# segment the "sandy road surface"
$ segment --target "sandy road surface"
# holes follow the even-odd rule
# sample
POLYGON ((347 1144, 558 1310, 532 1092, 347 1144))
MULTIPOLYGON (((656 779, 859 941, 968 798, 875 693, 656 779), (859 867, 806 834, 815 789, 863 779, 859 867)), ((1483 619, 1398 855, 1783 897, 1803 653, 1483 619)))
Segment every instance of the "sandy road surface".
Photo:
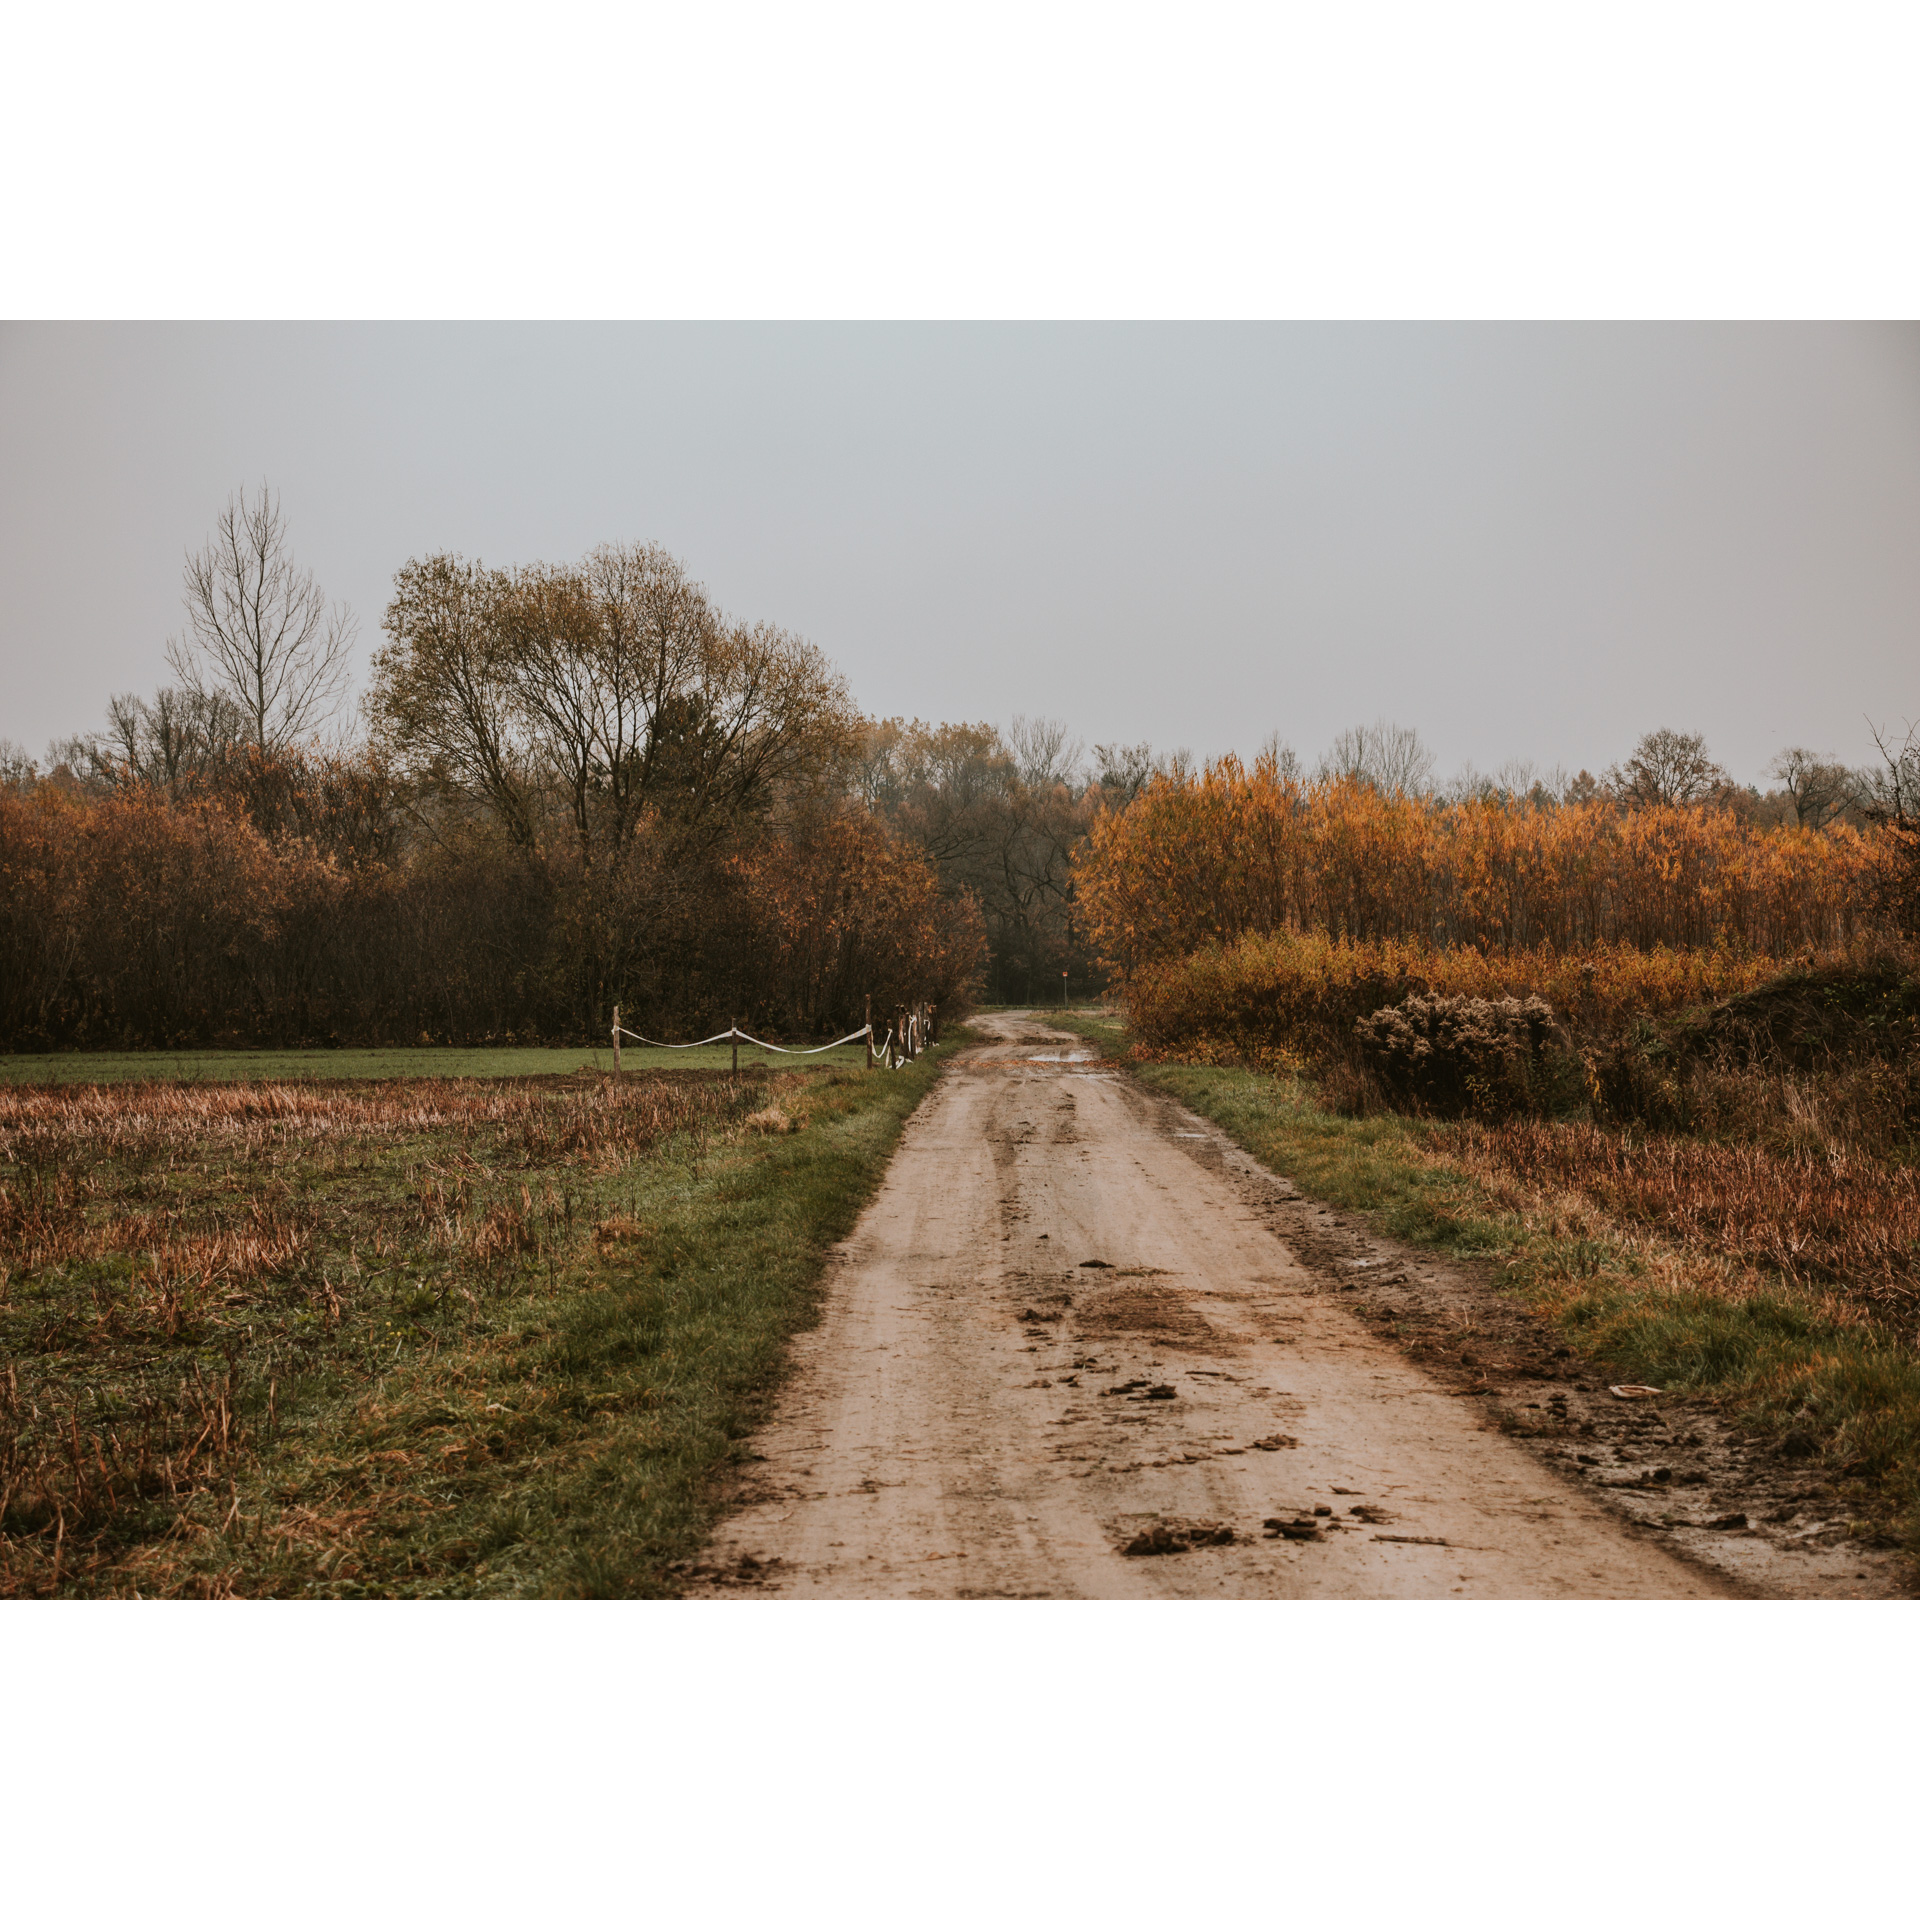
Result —
POLYGON ((757 1446, 742 1505, 715 1537, 694 1591, 825 1597, 1689 1597, 1731 1591, 1714 1573, 1689 1567, 1500 1433, 1322 1294, 1229 1182, 1182 1148, 1194 1121, 1020 1014, 982 1018, 995 1043, 957 1059, 912 1120, 880 1193, 830 1267, 821 1324, 797 1343, 793 1373, 757 1446), (1317 1521, 1310 1538, 1266 1535, 1266 1521, 1317 1521))

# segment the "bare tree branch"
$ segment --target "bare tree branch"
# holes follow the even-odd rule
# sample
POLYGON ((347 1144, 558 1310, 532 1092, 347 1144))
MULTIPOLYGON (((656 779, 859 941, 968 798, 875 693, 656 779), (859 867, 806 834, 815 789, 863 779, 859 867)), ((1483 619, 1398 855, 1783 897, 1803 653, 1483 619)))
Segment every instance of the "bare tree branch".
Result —
POLYGON ((206 547, 186 559, 184 597, 191 630, 167 642, 167 660, 184 685, 199 693, 225 695, 246 715, 249 739, 264 750, 286 747, 310 736, 336 712, 346 689, 356 622, 348 608, 329 604, 310 571, 297 567, 287 549, 286 532, 277 498, 264 482, 256 501, 243 489, 231 499, 206 547))
POLYGON ((1729 784, 1726 771, 1710 759, 1703 735, 1662 728, 1643 735, 1623 767, 1609 769, 1605 783, 1616 797, 1630 806, 1688 806, 1708 799, 1729 784))
POLYGON ((1370 725, 1350 728, 1338 735, 1315 770, 1322 779, 1354 778, 1372 785, 1384 793, 1426 794, 1433 789, 1436 762, 1433 754, 1420 739, 1416 730, 1381 719, 1370 725))

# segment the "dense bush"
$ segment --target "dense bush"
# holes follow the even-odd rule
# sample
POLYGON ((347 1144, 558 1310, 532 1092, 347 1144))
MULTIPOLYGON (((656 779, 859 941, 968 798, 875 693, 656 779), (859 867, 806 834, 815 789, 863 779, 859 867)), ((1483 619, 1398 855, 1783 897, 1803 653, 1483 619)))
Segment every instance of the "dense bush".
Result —
POLYGON ((1556 1008, 1563 1024, 1582 1040, 1621 1028, 1641 1014, 1665 1014, 1752 988, 1778 970, 1774 962, 1715 949, 1688 952, 1605 946, 1570 955, 1541 950, 1485 953, 1473 948, 1439 949, 1413 942, 1360 943, 1315 933, 1247 936, 1135 969, 1126 987, 1129 1022, 1149 1049, 1192 1054, 1214 1048, 1226 1055, 1297 1066, 1358 1064, 1357 1021, 1418 994, 1493 999, 1539 995, 1556 1008))
POLYGON ((1493 998, 1414 994, 1398 1006, 1383 1009, 1355 1023, 1362 1061, 1394 1103, 1439 1116, 1471 1115, 1489 1120, 1556 1111, 1579 1101, 1581 1076, 1574 1050, 1548 1002, 1538 996, 1493 998))
POLYGON ((1895 944, 1851 959, 1787 970, 1749 991, 1666 1019, 1640 1018, 1586 1047, 1586 1069, 1593 1114, 1605 1123, 1662 1132, 1701 1132, 1804 1146, 1860 1145, 1876 1153, 1907 1153, 1920 1132, 1920 972, 1914 953, 1895 944))

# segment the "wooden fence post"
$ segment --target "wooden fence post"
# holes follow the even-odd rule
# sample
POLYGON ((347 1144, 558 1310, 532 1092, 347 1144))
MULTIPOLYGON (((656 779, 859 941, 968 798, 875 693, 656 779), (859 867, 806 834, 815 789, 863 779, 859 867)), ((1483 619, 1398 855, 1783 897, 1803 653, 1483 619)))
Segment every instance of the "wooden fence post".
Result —
POLYGON ((730 1027, 732 1034, 732 1050, 731 1073, 733 1077, 737 1079, 738 1067, 738 1021, 736 1015, 731 1017, 730 1027))
POLYGON ((865 1001, 865 1021, 866 1029, 865 1042, 866 1058, 865 1062, 867 1071, 874 1068, 874 1051, 871 1030, 871 996, 867 995, 865 1001))
POLYGON ((621 1007, 616 1003, 613 1009, 612 1043, 613 1057, 613 1070, 617 1076, 622 1070, 621 1047, 621 1007))

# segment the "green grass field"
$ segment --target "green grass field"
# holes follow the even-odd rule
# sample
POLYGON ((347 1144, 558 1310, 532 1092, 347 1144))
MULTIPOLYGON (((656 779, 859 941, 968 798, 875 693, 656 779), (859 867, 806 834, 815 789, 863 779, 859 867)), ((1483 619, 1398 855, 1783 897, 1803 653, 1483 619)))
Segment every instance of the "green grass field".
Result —
MULTIPOLYGON (((85 1052, 0 1055, 0 1085, 111 1084, 133 1081, 221 1082, 267 1080, 362 1080, 464 1078, 509 1078, 610 1070, 614 1061, 610 1048, 513 1047, 467 1048, 449 1046, 424 1048, 85 1052)), ((622 1070, 668 1069, 728 1070, 732 1049, 719 1045, 680 1051, 629 1046, 622 1051, 622 1070)), ((740 1063, 796 1069, 861 1064, 865 1056, 859 1044, 812 1056, 776 1055, 743 1044, 740 1063)))

